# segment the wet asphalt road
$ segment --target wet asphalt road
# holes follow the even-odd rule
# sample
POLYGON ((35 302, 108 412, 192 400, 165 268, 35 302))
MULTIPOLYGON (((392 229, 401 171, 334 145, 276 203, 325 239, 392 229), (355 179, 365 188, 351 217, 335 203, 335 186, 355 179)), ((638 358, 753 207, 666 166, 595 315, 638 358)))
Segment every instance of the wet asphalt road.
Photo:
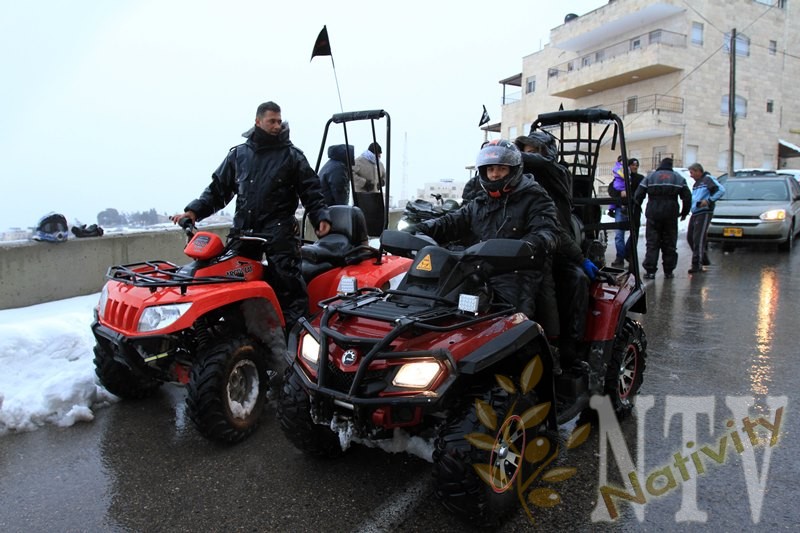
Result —
MULTIPOLYGON (((795 530, 800 521, 796 485, 800 475, 800 417, 794 409, 800 377, 798 340, 800 301, 800 250, 789 254, 758 248, 741 248, 728 255, 713 247, 707 274, 688 276, 688 248, 682 240, 676 279, 647 282, 649 313, 640 317, 648 336, 648 365, 639 406, 636 417, 620 425, 632 458, 639 464, 645 501, 638 517, 632 506, 617 499, 620 515, 615 522, 595 522, 592 518, 600 485, 602 450, 597 425, 586 444, 561 454, 558 465, 578 468, 575 477, 551 486, 561 495, 561 504, 551 509, 533 509, 535 525, 520 511, 499 530, 656 531, 795 530), (729 427, 741 398, 753 406, 747 413, 751 420, 775 421, 774 407, 786 403, 774 446, 764 425, 753 430, 759 440, 752 454, 746 445, 738 453, 733 436, 748 441, 740 419, 729 427), (727 451, 717 463, 701 448, 717 454, 724 439, 727 451), (685 458, 686 483, 676 465, 675 454, 685 458), (691 452, 703 457, 701 474, 692 463, 691 452), (681 414, 692 407, 702 413, 696 417, 681 414), (675 487, 667 484, 670 471, 675 487)), ((182 389, 166 386, 158 396, 143 402, 122 402, 96 411, 95 421, 66 428, 47 427, 31 432, 0 437, 0 532, 61 531, 470 531, 469 527, 445 512, 433 498, 429 463, 413 456, 357 447, 337 462, 313 460, 296 451, 281 434, 272 408, 267 411, 261 427, 251 439, 232 447, 215 445, 200 437, 185 418, 182 389)), ((622 475, 612 452, 608 452, 608 484, 621 486, 622 475)))

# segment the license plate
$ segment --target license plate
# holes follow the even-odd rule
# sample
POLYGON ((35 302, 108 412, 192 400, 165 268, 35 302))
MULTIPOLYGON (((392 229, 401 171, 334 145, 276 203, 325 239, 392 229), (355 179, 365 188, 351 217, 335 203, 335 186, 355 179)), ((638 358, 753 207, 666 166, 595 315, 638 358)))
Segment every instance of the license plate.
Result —
POLYGON ((723 228, 723 236, 726 237, 742 237, 743 233, 743 232, 742 228, 728 227, 727 228, 723 228))

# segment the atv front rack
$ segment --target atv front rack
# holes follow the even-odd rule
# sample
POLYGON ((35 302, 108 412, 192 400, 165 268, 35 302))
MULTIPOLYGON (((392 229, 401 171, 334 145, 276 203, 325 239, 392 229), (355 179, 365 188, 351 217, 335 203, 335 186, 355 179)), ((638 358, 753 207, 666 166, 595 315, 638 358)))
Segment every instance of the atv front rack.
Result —
POLYGON ((138 287, 145 287, 153 291, 161 287, 180 287, 183 294, 188 286, 236 282, 240 282, 245 280, 244 276, 231 275, 195 277, 190 274, 181 271, 181 267, 168 261, 156 260, 158 261, 147 261, 109 267, 105 277, 110 280, 138 287))
MULTIPOLYGON (((455 369, 457 365, 448 351, 441 349, 428 351, 396 352, 390 345, 401 335, 413 329, 437 332, 453 331, 513 313, 515 306, 507 304, 493 304, 490 312, 478 316, 460 311, 454 303, 435 296, 396 290, 385 291, 364 288, 356 295, 332 297, 319 303, 323 310, 318 333, 305 319, 300 319, 300 324, 321 344, 316 383, 312 383, 302 372, 306 385, 325 395, 356 405, 404 404, 409 405, 428 405, 446 392, 455 380, 453 372, 435 391, 417 391, 401 397, 381 396, 366 383, 376 376, 369 368, 373 361, 381 360, 427 358, 441 361, 451 369, 455 369), (333 388, 331 380, 336 381, 336 375, 327 375, 339 372, 330 360, 327 338, 331 338, 341 347, 358 347, 365 352, 353 377, 344 390, 333 388), (380 337, 358 337, 341 333, 331 326, 344 316, 369 319, 394 324, 392 330, 380 337), (446 305, 432 308, 421 304, 409 304, 387 300, 387 296, 407 296, 446 305)), ((299 336, 291 335, 288 354, 297 353, 297 340, 299 336)))

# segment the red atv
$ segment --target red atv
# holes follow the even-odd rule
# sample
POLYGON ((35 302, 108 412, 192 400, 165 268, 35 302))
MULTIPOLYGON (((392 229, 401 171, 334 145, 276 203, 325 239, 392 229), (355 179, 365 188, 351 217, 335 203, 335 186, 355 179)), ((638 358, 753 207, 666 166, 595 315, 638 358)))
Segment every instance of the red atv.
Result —
MULTIPOLYGON (((196 233, 188 218, 182 225, 191 239, 183 250, 192 261, 181 266, 165 261, 149 261, 109 267, 92 327, 96 340, 94 364, 101 384, 116 396, 128 399, 146 398, 166 381, 187 385, 187 414, 204 436, 234 443, 247 437, 258 424, 268 392, 270 375, 282 371, 286 347, 283 315, 272 287, 263 280, 264 265, 260 259, 245 257, 237 252, 241 241, 267 242, 264 236, 252 233, 230 236, 226 246, 217 234, 201 231, 196 233)), ((361 208, 350 206, 331 206, 331 232, 316 242, 302 246, 302 271, 308 287, 310 309, 316 309, 320 301, 337 294, 341 279, 356 280, 360 286, 388 289, 408 268, 412 259, 387 255, 368 244, 367 224, 361 208)), ((377 120, 387 115, 382 112, 336 114, 337 122, 366 119, 377 120)))
MULTIPOLYGON (((528 478, 538 454, 538 436, 550 433, 588 408, 592 395, 608 395, 620 418, 630 413, 643 379, 647 344, 642 327, 627 313, 644 311, 644 292, 636 267, 630 273, 604 266, 591 286, 587 328, 580 349, 581 360, 558 376, 553 371, 550 347, 539 326, 510 306, 492 301, 491 276, 532 267, 536 262, 529 243, 499 238, 479 243, 459 252, 436 246, 422 247, 398 288, 386 291, 376 289, 356 290, 321 302, 322 313, 310 321, 302 320, 289 337, 289 363, 278 399, 278 414, 284 433, 302 452, 336 458, 346 450, 354 437, 366 442, 390 438, 398 430, 434 440, 433 465, 435 491, 447 508, 472 523, 493 524, 516 506, 519 496, 513 481, 528 478)), ((547 117, 553 124, 565 120, 616 124, 622 137, 622 122, 612 113, 589 110, 547 117)), ((419 248, 419 237, 385 230, 381 246, 396 253, 419 248)), ((588 220, 584 231, 604 231, 604 226, 592 220, 592 210, 611 198, 575 197, 588 220)), ((594 153, 579 158, 592 178, 599 145, 580 141, 594 153)))

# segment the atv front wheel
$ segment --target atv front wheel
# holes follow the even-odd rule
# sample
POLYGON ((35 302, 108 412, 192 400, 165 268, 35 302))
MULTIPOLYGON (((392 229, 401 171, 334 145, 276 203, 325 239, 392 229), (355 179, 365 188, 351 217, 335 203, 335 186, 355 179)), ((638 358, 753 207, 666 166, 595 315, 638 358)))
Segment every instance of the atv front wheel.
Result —
POLYGON ((516 477, 523 476, 521 481, 525 481, 533 467, 525 460, 525 449, 536 442, 543 432, 541 425, 527 427, 520 416, 537 403, 534 392, 524 396, 518 393, 511 394, 499 387, 495 387, 474 399, 481 400, 481 408, 476 400, 447 422, 440 430, 434 446, 433 459, 433 474, 436 494, 448 510, 474 524, 495 527, 518 503, 516 477), (494 428, 487 427, 479 415, 479 409, 493 413, 497 421, 494 428), (490 450, 479 448, 469 442, 468 437, 473 441, 481 435, 486 435, 480 440, 494 443, 490 450), (490 481, 480 478, 475 469, 483 469, 490 481))
POLYGON ((201 433, 209 438, 230 443, 236 443, 248 437, 257 427, 262 413, 268 387, 267 367, 265 354, 260 344, 252 338, 243 336, 214 344, 199 356, 199 362, 192 367, 188 385, 186 402, 189 416, 201 433))
POLYGON ((339 457, 344 453, 339 442, 339 438, 329 427, 317 424, 312 420, 310 410, 310 397, 302 385, 302 381, 292 366, 285 369, 284 379, 277 405, 277 411, 281 427, 287 438, 300 450, 310 455, 332 458, 339 457))
POLYGON ((646 337, 642 327, 638 322, 626 317, 623 328, 615 342, 611 360, 608 365, 605 383, 605 392, 610 398, 616 414, 619 419, 623 419, 630 415, 635 403, 635 398, 638 393, 643 381, 643 376, 646 365, 646 337))
POLYGON ((102 386, 115 395, 123 399, 136 400, 151 396, 162 384, 159 380, 139 376, 133 372, 128 367, 116 360, 111 352, 98 343, 94 348, 94 358, 95 372, 102 386))

